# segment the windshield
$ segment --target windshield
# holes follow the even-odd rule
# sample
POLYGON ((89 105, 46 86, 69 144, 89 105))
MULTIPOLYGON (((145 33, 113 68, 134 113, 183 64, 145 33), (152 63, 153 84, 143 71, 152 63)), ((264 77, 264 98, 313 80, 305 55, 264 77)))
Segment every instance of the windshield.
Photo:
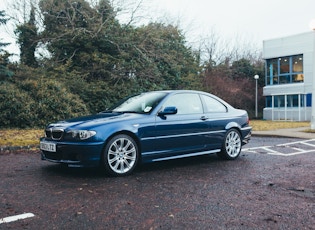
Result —
POLYGON ((159 103, 166 95, 168 93, 164 92, 148 92, 150 93, 145 93, 141 94, 128 98, 118 105, 117 104, 114 108, 110 109, 115 112, 125 112, 146 113, 150 113, 159 103))

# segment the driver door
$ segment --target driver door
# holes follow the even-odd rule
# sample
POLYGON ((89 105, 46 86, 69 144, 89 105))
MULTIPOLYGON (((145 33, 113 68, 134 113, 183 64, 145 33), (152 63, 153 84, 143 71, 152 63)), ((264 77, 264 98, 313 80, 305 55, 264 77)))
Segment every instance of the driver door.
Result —
POLYGON ((180 93, 172 95, 163 106, 163 108, 170 107, 177 107, 177 113, 175 114, 156 117, 156 126, 155 131, 156 135, 155 144, 155 152, 158 158, 165 157, 169 157, 202 151, 205 149, 206 139, 206 133, 208 129, 208 126, 204 119, 204 116, 202 104, 199 94, 195 93, 180 93))

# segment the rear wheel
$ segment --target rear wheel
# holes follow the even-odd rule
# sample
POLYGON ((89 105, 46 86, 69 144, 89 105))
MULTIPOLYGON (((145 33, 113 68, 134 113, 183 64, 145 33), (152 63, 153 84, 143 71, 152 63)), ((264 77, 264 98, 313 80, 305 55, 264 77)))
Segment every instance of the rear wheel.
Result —
POLYGON ((107 144, 104 151, 103 156, 103 161, 105 169, 109 174, 116 176, 122 176, 129 175, 133 171, 137 164, 139 157, 138 147, 135 141, 131 137, 127 135, 122 134, 113 137, 107 144))
POLYGON ((228 160, 232 160, 236 159, 239 155, 241 151, 242 145, 241 136, 238 130, 234 129, 230 129, 226 134, 224 140, 221 151, 218 155, 220 158, 228 160))

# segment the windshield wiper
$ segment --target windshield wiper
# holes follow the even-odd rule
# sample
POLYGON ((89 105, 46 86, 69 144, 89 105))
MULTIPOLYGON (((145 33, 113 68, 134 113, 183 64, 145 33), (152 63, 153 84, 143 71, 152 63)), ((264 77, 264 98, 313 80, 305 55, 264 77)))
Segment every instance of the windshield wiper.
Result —
POLYGON ((142 113, 144 112, 134 111, 114 111, 112 112, 125 113, 142 113))
POLYGON ((102 111, 98 113, 117 113, 121 114, 128 113, 132 113, 141 114, 146 112, 139 111, 127 110, 123 111, 109 110, 104 110, 106 111, 102 111))
POLYGON ((101 113, 124 113, 120 111, 109 110, 105 110, 105 111, 98 112, 101 113))

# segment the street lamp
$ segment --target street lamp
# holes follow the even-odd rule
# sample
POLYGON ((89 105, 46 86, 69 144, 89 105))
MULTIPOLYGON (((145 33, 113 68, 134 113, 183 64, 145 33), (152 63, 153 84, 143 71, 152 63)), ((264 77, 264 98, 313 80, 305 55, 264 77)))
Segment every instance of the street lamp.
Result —
POLYGON ((255 102, 255 116, 257 119, 258 115, 258 83, 259 75, 256 74, 254 77, 254 78, 256 82, 256 87, 255 102))
POLYGON ((309 24, 309 26, 311 30, 315 30, 315 19, 312 19, 309 24))

